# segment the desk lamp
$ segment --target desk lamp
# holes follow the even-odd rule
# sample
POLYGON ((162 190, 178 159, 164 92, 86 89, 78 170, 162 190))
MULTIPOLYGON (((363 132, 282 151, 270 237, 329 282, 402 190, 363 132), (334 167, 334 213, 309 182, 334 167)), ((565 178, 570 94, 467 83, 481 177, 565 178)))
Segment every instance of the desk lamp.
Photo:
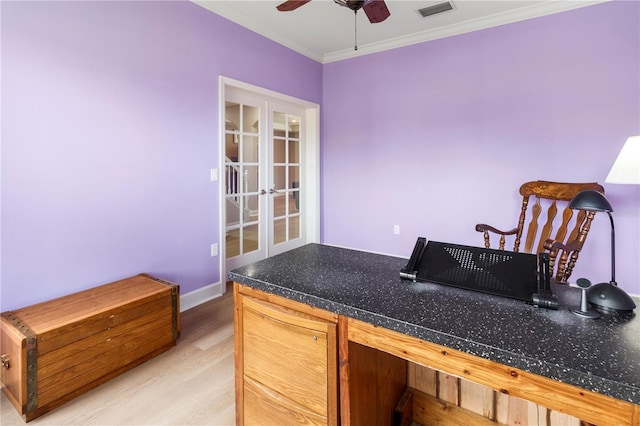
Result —
POLYGON ((619 184, 640 184, 640 136, 634 136, 628 138, 619 154, 606 179, 605 180, 606 183, 619 184))
MULTIPOLYGON (((615 275, 615 229, 612 215, 613 209, 604 195, 597 191, 587 190, 579 193, 572 199, 569 205, 570 208, 596 212, 606 212, 610 218, 611 228, 611 281, 607 283, 600 283, 587 289, 587 300, 599 310, 604 313, 611 313, 628 314, 632 312, 636 305, 626 292, 617 286, 615 275)), ((640 184, 640 135, 628 138, 604 182, 608 183, 640 184)))

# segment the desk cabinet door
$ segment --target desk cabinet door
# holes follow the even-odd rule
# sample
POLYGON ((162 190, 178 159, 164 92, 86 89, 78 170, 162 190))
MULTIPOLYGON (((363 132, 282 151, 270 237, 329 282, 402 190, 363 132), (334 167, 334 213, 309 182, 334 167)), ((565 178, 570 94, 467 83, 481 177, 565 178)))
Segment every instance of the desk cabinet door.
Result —
POLYGON ((244 296, 242 306, 243 325, 242 333, 244 384, 244 419, 246 424, 328 424, 330 407, 329 400, 331 386, 338 386, 335 379, 336 353, 336 324, 296 311, 263 301, 244 296))

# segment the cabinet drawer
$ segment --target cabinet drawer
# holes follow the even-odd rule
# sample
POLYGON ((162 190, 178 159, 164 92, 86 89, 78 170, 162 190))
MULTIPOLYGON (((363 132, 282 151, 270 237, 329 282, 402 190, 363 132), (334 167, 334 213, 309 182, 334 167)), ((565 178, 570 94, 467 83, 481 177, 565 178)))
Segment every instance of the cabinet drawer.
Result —
POLYGON ((291 310, 251 298, 244 298, 243 310, 244 324, 243 336, 244 358, 244 374, 260 383, 277 391, 298 404, 323 416, 327 416, 328 368, 328 333, 336 328, 334 324, 291 310))
POLYGON ((326 417, 313 412, 284 397, 273 390, 245 376, 244 387, 245 406, 244 409, 244 419, 246 425, 327 425, 328 422, 326 417))

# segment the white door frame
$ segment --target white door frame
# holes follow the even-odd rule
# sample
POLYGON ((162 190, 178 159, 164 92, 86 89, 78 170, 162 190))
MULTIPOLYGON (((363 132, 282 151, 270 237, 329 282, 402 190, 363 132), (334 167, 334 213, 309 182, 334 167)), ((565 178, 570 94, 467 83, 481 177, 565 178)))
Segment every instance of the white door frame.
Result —
POLYGON ((225 125, 224 121, 226 96, 226 89, 232 89, 237 92, 242 92, 274 102, 294 104, 299 106, 304 110, 305 118, 305 151, 304 166, 301 171, 304 175, 306 196, 300 200, 306 213, 305 229, 306 243, 320 242, 320 185, 319 174, 320 166, 319 162, 320 156, 319 149, 320 133, 320 108, 318 104, 276 92, 223 76, 219 76, 219 151, 218 173, 219 209, 219 258, 220 280, 224 293, 226 289, 226 245, 223 240, 225 235, 226 220, 224 176, 223 176, 225 152, 225 125))

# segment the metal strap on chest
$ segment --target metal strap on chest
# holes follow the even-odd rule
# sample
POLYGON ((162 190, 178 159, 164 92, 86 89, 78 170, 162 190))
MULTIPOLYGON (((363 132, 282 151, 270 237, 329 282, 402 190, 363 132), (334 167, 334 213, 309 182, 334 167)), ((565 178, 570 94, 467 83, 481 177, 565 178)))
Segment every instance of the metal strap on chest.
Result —
POLYGON ((38 354, 37 347, 37 337, 36 333, 32 331, 30 327, 16 316, 14 312, 8 311, 1 315, 17 330, 24 336, 26 344, 25 348, 26 352, 27 399, 26 412, 28 412, 36 409, 38 405, 37 394, 38 396, 37 369, 37 358, 38 354))
POLYGON ((171 287, 172 305, 172 329, 173 339, 177 340, 179 336, 178 323, 178 314, 179 316, 178 308, 179 286, 176 284, 156 277, 146 273, 142 273, 141 276, 144 276, 152 280, 165 285, 171 287))

